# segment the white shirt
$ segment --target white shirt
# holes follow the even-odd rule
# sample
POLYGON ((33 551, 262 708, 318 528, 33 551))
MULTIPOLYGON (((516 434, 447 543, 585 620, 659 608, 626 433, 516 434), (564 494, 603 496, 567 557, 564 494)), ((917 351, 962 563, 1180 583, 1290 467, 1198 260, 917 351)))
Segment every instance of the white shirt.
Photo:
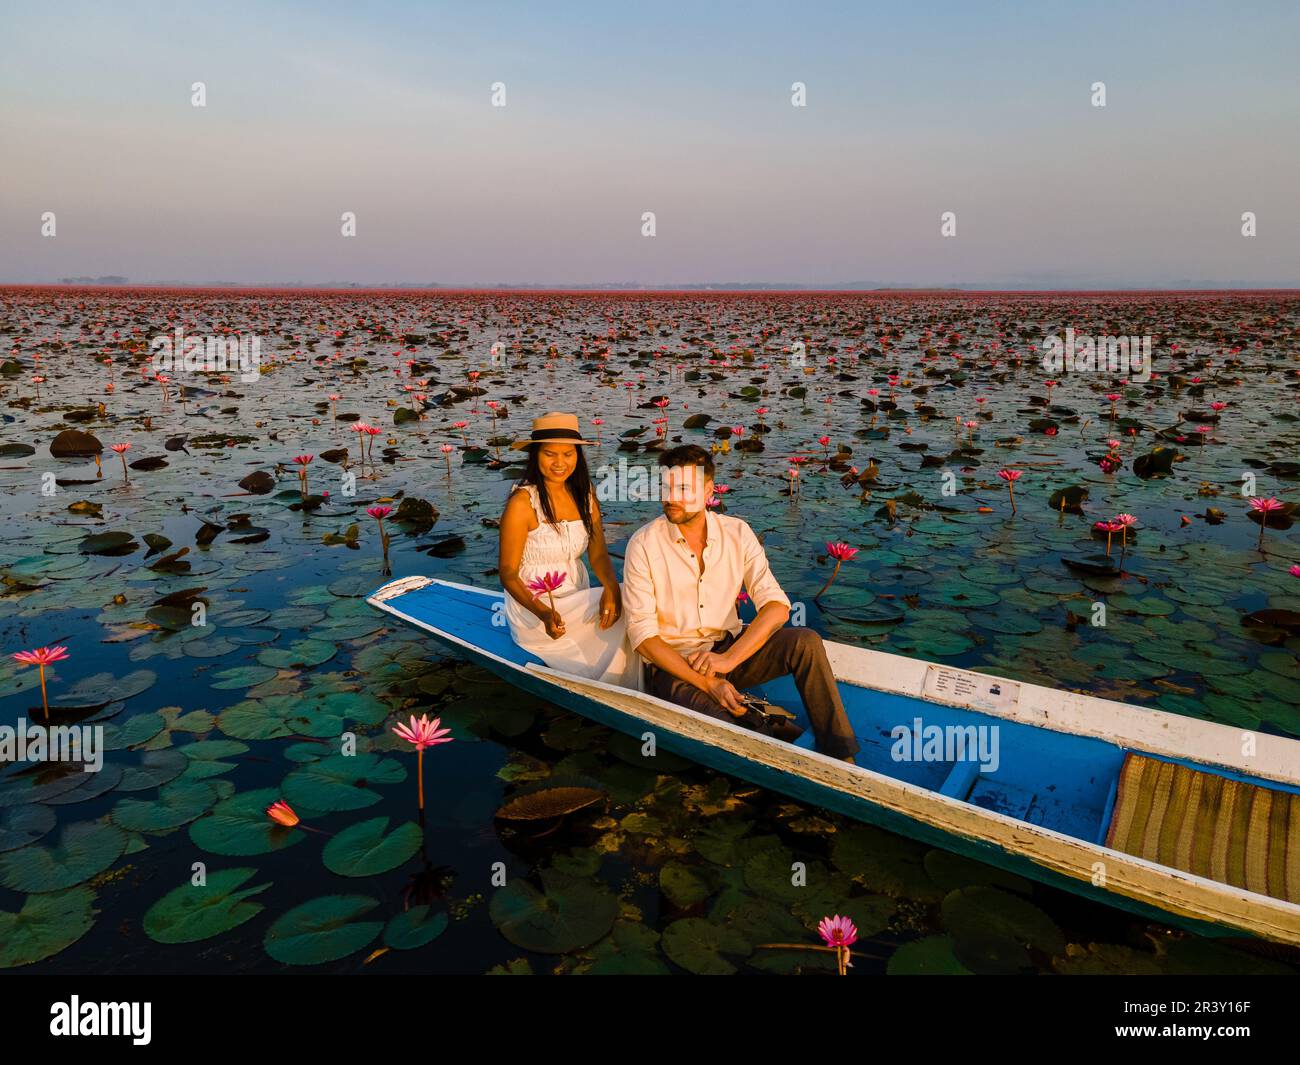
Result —
POLYGON ((739 634, 743 628, 735 606, 742 584, 758 610, 769 602, 782 602, 788 609, 791 603, 770 570, 764 549, 748 524, 741 519, 705 511, 706 542, 703 554, 705 572, 701 575, 697 558, 678 528, 663 515, 634 532, 625 549, 622 596, 628 635, 633 648, 657 634, 681 654, 708 649, 728 632, 739 634))

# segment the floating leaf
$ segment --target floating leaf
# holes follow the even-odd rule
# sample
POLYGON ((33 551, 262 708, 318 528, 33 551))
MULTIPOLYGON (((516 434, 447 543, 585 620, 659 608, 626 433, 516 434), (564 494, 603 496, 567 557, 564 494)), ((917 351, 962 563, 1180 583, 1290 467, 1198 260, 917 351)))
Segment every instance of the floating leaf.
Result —
POLYGON ((360 753, 353 756, 335 755, 294 768, 283 781, 283 790, 290 803, 325 812, 363 809, 380 801, 381 796, 368 786, 374 784, 395 784, 406 780, 407 774, 401 763, 393 759, 384 759, 372 753, 360 753))
POLYGON ((64 827, 56 844, 49 846, 36 843, 0 855, 0 884, 11 890, 35 893, 54 892, 83 883, 113 865, 125 850, 128 842, 126 834, 115 825, 100 821, 72 823, 64 827))
POLYGON ((74 887, 65 891, 28 895, 20 911, 12 912, 0 908, 0 968, 13 968, 38 962, 55 955, 77 941, 91 929, 97 912, 94 908, 95 894, 87 887, 74 887))
POLYGON ((383 922, 355 920, 378 906, 378 900, 367 896, 331 895, 314 899, 291 910, 276 921, 267 932, 264 939, 264 948, 270 957, 285 964, 314 965, 337 960, 359 951, 375 939, 384 928, 383 922))
POLYGON ((391 919, 385 929, 384 944, 394 949, 403 950, 415 949, 425 945, 440 935, 448 927, 449 917, 445 910, 433 911, 429 905, 420 905, 407 910, 391 919))
POLYGON ((220 803, 207 814, 190 824, 189 835, 196 846, 212 853, 231 856, 248 856, 269 853, 297 844, 304 837, 300 829, 283 827, 272 822, 266 813, 266 808, 282 797, 277 789, 267 788, 241 793, 220 803))
POLYGON ((145 932, 155 942, 167 944, 193 943, 214 937, 242 925, 262 911, 263 905, 248 900, 272 886, 268 883, 241 890, 236 890, 258 872, 253 868, 235 868, 207 872, 205 885, 198 885, 188 882, 170 892, 151 906, 144 916, 142 924, 145 932))
POLYGON ((568 877, 548 869, 541 869, 541 891, 527 880, 514 878, 493 894, 490 905, 491 918, 505 938, 517 946, 541 953, 566 953, 592 944, 608 933, 619 912, 619 899, 606 889, 587 880, 568 877))
POLYGON ((339 875, 353 877, 377 875, 394 869, 406 862, 419 848, 422 836, 419 826, 412 822, 403 823, 385 836, 389 818, 380 817, 352 825, 332 837, 324 846, 323 859, 326 868, 339 875))

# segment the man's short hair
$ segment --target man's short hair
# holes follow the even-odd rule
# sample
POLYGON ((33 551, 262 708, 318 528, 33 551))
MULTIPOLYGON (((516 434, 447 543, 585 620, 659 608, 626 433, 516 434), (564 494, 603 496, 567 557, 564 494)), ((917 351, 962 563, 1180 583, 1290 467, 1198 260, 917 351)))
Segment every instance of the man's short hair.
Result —
POLYGON ((682 466, 703 466, 706 478, 710 479, 714 478, 715 468, 711 455, 709 451, 695 444, 686 444, 669 449, 660 453, 658 462, 660 467, 668 468, 682 466))

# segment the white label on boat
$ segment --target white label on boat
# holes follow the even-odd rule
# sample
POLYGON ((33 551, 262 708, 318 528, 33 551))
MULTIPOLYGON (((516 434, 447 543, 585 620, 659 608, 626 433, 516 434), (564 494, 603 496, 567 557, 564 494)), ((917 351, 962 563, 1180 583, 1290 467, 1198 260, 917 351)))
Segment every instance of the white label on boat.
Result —
POLYGON ((1006 710, 1017 706, 1020 687, 1018 683, 939 665, 931 664, 928 668, 922 691, 922 697, 954 705, 989 711, 1006 710))

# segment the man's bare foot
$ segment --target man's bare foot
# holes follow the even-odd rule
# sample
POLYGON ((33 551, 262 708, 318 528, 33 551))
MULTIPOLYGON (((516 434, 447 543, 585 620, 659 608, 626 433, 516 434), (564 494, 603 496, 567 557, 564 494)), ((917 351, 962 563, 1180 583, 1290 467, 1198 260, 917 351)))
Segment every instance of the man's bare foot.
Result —
POLYGON ((843 756, 840 760, 856 766, 855 758, 854 754, 847 756, 843 756))

